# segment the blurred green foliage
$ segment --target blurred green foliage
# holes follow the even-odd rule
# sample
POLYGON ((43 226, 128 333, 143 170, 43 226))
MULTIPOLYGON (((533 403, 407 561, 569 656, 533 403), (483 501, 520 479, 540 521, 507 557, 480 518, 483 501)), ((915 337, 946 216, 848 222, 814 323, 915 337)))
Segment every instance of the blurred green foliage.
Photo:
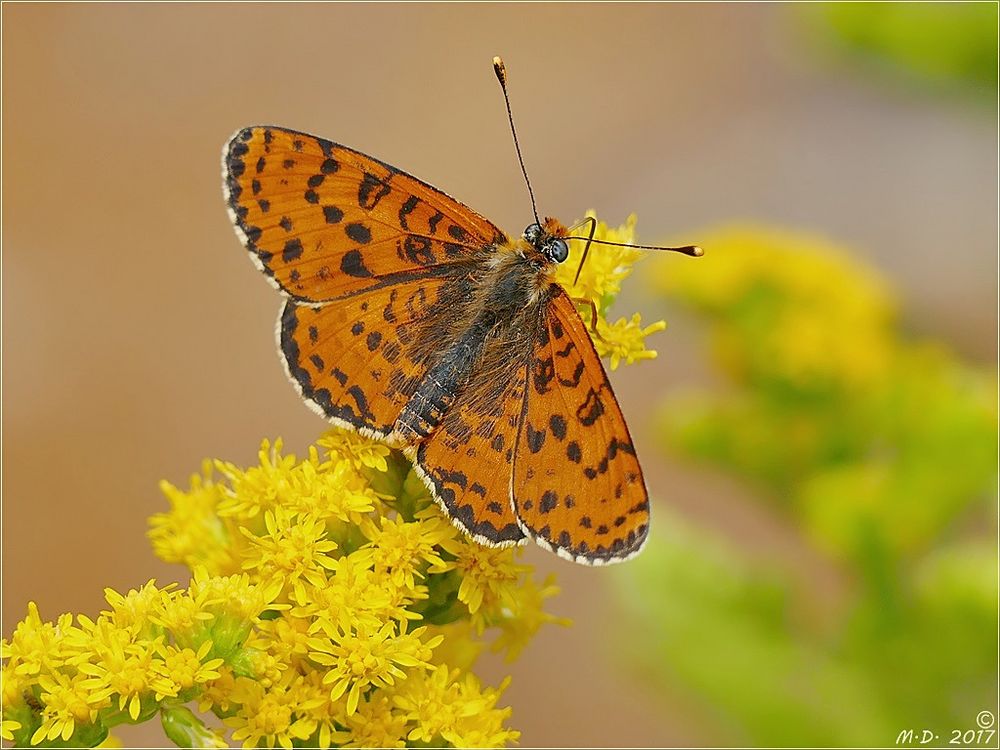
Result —
POLYGON ((998 5, 986 2, 931 2, 846 3, 809 3, 794 9, 803 16, 814 31, 831 39, 848 54, 934 84, 957 84, 975 89, 987 96, 995 96, 997 83, 998 5))
POLYGON ((660 291, 704 320, 723 387, 673 395, 661 413, 662 438, 672 454, 737 476, 810 547, 840 585, 808 580, 801 572, 763 563, 658 510, 657 532, 644 555, 619 573, 626 607, 644 633, 636 639, 636 661, 656 684, 680 694, 697 696, 722 741, 772 745, 892 745, 900 730, 930 727, 946 742, 949 730, 973 728, 977 711, 996 708, 998 599, 996 533, 997 375, 962 361, 937 344, 907 340, 897 329, 893 292, 877 274, 821 238, 760 227, 735 227, 702 236, 707 255, 697 263, 664 265, 653 275, 660 291))

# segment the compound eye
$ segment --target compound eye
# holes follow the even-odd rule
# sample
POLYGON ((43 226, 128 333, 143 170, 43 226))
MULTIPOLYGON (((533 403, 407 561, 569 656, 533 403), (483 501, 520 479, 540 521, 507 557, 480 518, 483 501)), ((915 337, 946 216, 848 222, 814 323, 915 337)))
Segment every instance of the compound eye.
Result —
POLYGON ((567 243, 561 239, 554 239, 546 245, 545 252, 546 256, 551 260, 557 263, 562 263, 567 259, 569 252, 567 243))
POLYGON ((532 244, 536 242, 541 235, 542 230, 539 224, 533 223, 524 230, 523 236, 525 240, 532 244))

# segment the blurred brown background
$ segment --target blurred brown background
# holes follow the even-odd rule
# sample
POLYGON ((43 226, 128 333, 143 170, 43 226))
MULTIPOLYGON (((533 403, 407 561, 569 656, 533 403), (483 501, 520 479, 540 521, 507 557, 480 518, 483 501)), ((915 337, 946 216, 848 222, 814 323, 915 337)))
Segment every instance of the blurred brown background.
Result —
MULTIPOLYGON (((271 339, 279 299, 246 259, 224 212, 219 177, 220 146, 238 126, 267 122, 313 132, 376 155, 454 194, 514 233, 529 222, 530 212, 490 62, 494 54, 505 55, 519 134, 542 212, 571 220, 591 207, 612 224, 637 211, 641 239, 697 241, 698 228, 741 217, 806 226, 854 246, 898 284, 906 298, 906 321, 919 332, 941 336, 965 355, 988 362, 996 357, 996 138, 994 121, 969 103, 945 109, 831 69, 790 30, 795 17, 782 5, 542 5, 232 5, 130 6, 5 5, 3 9, 3 634, 8 634, 34 599, 45 616, 100 610, 104 585, 123 591, 149 580, 181 580, 185 571, 156 561, 145 539, 146 518, 165 507, 156 481, 183 483, 205 455, 248 463, 262 436, 283 436, 290 450, 300 450, 324 428, 285 381, 271 339)), ((666 707, 615 666, 613 640, 621 638, 603 570, 582 569, 532 549, 530 561, 557 573, 565 591, 552 608, 576 620, 573 629, 544 631, 513 667, 488 662, 478 670, 488 682, 509 671, 515 679, 506 697, 525 745, 653 745, 699 743, 712 734, 681 698, 666 707)), ((837 582, 760 507, 743 503, 729 484, 658 463, 644 418, 655 392, 702 375, 694 337, 677 321, 655 341, 661 359, 617 372, 613 379, 642 451, 654 494, 763 554, 785 559, 827 586, 837 582)), ((633 282, 618 307, 653 321, 661 311, 633 282)), ((120 732, 129 744, 161 743, 158 726, 120 732)))

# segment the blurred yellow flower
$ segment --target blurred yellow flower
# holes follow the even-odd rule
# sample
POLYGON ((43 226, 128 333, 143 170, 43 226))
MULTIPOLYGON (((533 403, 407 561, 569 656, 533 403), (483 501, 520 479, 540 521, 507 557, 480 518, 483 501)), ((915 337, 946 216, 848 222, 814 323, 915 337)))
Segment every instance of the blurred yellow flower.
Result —
POLYGON ((715 343, 718 359, 734 377, 754 377, 755 373, 766 372, 796 386, 823 385, 831 376, 848 385, 860 385, 883 376, 889 364, 891 349, 890 327, 898 304, 885 282, 873 271, 851 257, 848 251, 821 237, 806 233, 753 225, 736 225, 697 234, 707 253, 697 264, 660 264, 654 269, 654 284, 664 292, 698 310, 731 324, 733 328, 715 331, 715 343))
POLYGON ((221 499, 220 488, 211 478, 212 464, 206 461, 200 475, 193 475, 190 480, 191 489, 185 493, 164 480, 159 487, 170 503, 170 512, 154 514, 151 518, 148 536, 158 557, 166 561, 180 563, 188 566, 203 565, 214 573, 235 572, 236 564, 228 543, 233 529, 217 513, 217 507, 221 499))
POLYGON ((463 577, 458 592, 458 599, 466 605, 474 623, 480 632, 491 623, 489 619, 500 607, 513 608, 519 594, 521 577, 529 570, 528 566, 515 563, 514 559, 518 552, 518 548, 488 548, 473 544, 464 546, 459 553, 455 565, 463 577))

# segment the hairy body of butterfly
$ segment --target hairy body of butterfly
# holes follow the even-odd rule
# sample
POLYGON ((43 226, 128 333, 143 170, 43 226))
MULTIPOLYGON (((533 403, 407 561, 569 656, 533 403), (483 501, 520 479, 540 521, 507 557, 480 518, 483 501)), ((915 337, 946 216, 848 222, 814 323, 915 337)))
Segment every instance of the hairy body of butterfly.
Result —
POLYGON ((289 377, 309 406, 336 425, 354 429, 403 450, 453 522, 484 545, 510 545, 529 538, 569 559, 593 565, 624 560, 637 553, 647 536, 649 511, 646 490, 628 431, 586 327, 566 293, 550 276, 567 255, 564 226, 552 219, 530 226, 522 238, 511 238, 474 211, 406 173, 341 145, 279 127, 259 126, 238 131, 223 150, 223 173, 228 206, 237 231, 257 265, 287 298, 278 323, 279 344, 289 377))

